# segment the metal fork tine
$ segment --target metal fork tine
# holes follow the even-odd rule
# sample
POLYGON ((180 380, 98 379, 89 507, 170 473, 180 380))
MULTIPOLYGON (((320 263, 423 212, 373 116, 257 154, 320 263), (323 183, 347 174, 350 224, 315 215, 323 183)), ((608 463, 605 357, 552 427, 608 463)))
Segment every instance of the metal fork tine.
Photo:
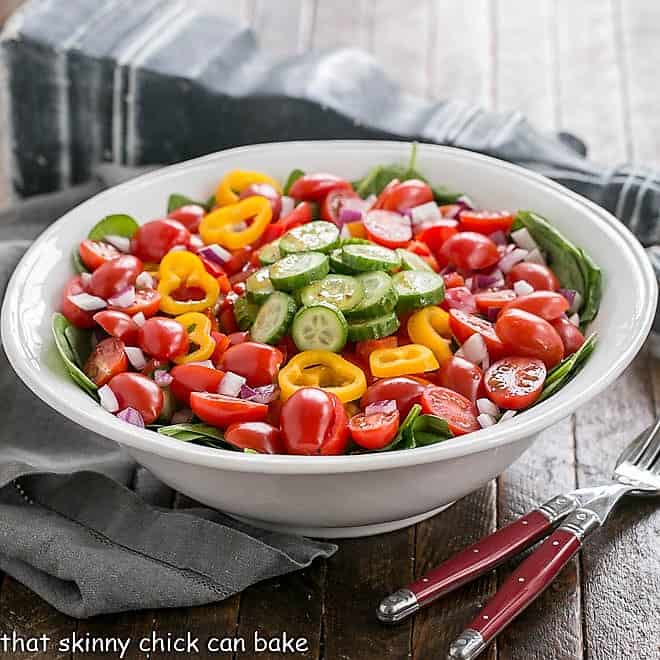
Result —
POLYGON ((643 468, 648 468, 654 462, 660 446, 660 418, 658 418, 653 426, 646 435, 644 442, 631 453, 627 458, 628 461, 643 468))

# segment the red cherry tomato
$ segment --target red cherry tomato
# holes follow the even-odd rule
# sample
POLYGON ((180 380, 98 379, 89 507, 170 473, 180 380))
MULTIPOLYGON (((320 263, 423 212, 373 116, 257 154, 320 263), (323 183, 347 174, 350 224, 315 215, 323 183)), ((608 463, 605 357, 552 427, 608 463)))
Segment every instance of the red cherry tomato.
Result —
POLYGON ((475 333, 479 333, 483 338, 486 344, 491 360, 497 360, 505 354, 505 348, 501 340, 496 332, 496 328, 488 321, 457 309, 453 309, 449 311, 450 317, 450 327, 453 334, 461 345, 471 336, 475 333))
POLYGON ((307 201, 319 201, 332 191, 337 189, 348 190, 352 190, 352 185, 347 181, 335 175, 323 173, 304 175, 294 182, 289 191, 290 196, 296 199, 307 201))
POLYGON ((400 181, 397 177, 388 182, 378 196, 376 201, 373 206, 374 209, 382 209, 384 201, 392 190, 399 185, 400 181))
POLYGON ((426 244, 434 254, 437 254, 447 240, 458 233, 458 221, 451 219, 442 219, 432 226, 423 229, 416 235, 416 239, 426 244))
POLYGON ((568 356, 574 353, 581 347, 585 340, 584 336, 578 327, 577 327, 566 318, 561 317, 551 322, 551 324, 557 332, 562 340, 564 347, 564 355, 568 356))
POLYGON ((367 385, 370 385, 376 382, 377 378, 373 376, 370 369, 368 360, 364 360, 356 354, 348 349, 344 349, 342 353, 342 357, 361 369, 365 376, 367 385))
POLYGON ((355 345, 355 353, 360 359, 368 363, 370 354, 375 350, 387 348, 396 348, 398 344, 397 336, 384 337, 386 338, 359 341, 355 345))
POLYGON ((248 386, 255 387, 272 384, 276 378, 283 360, 282 352, 275 347, 254 342, 247 341, 230 346, 224 353, 220 362, 221 368, 225 371, 236 373, 246 378, 248 386))
POLYGON ((135 299, 132 305, 127 308, 109 307, 110 310, 116 310, 121 311, 131 316, 141 312, 147 318, 154 316, 158 312, 161 296, 155 289, 136 289, 135 299))
POLYGON ((307 202, 301 202, 286 216, 280 219, 278 222, 270 224, 266 229, 259 244, 265 244, 277 239, 289 230, 293 228, 312 221, 312 212, 311 205, 307 202))
POLYGON ((521 309, 536 315, 548 321, 552 321, 558 318, 568 310, 569 306, 568 300, 561 294, 549 291, 536 291, 532 293, 518 297, 505 305, 502 309, 503 313, 511 309, 521 309))
POLYGON ((249 332, 243 331, 237 331, 239 332, 234 332, 228 335, 229 345, 231 346, 249 341, 250 337, 249 332))
POLYGON ((500 255, 496 244, 488 237, 475 232, 459 232, 447 240, 440 250, 440 255, 457 268, 463 270, 480 270, 491 266, 499 261, 500 255))
POLYGON ((448 274, 443 275, 444 284, 446 289, 456 288, 465 286, 465 281, 462 275, 456 272, 446 273, 448 274))
POLYGON ((526 408, 535 402, 541 393, 546 376, 546 368, 542 360, 526 357, 507 357, 491 365, 485 376, 485 386, 488 396, 492 402, 503 408, 518 410, 526 408))
POLYGON ((233 252, 229 261, 225 262, 223 268, 228 276, 233 276, 243 269, 244 266, 250 261, 252 254, 252 248, 248 246, 248 247, 241 248, 233 252))
POLYGON ((153 379, 155 370, 165 370, 169 368, 169 362, 152 358, 150 358, 146 363, 141 372, 144 375, 152 379, 153 379))
POLYGON ((217 427, 225 428, 233 424, 243 422, 260 422, 266 419, 269 410, 267 405, 223 395, 205 392, 192 392, 190 396, 190 404, 193 411, 202 421, 217 427))
POLYGON ((115 247, 110 244, 103 241, 99 241, 88 239, 84 239, 79 246, 79 255, 84 264, 90 271, 94 271, 100 266, 107 262, 120 256, 121 254, 115 247))
POLYGON ((202 262, 207 272, 216 278, 223 277, 227 277, 224 268, 219 264, 203 255, 198 253, 197 255, 202 262))
POLYGON ((474 232, 489 235, 497 231, 509 232, 513 223, 514 217, 512 213, 504 211, 495 211, 464 209, 459 214, 460 227, 462 231, 474 232))
POLYGON ((211 358, 212 363, 217 366, 218 366, 224 353, 230 345, 230 340, 228 336, 218 331, 212 331, 211 335, 215 341, 215 348, 211 358))
POLYGON ((414 404, 419 402, 419 399, 425 389, 425 385, 413 378, 405 376, 386 378, 379 380, 369 387, 361 399, 360 405, 363 410, 370 404, 386 400, 394 400, 401 417, 404 419, 414 404))
POLYGON ((541 359, 548 369, 559 363, 564 356, 564 348, 561 338, 555 329, 545 320, 524 310, 518 309, 512 309, 500 313, 495 326, 496 333, 503 343, 506 355, 510 355, 541 359))
POLYGON ((433 192, 429 185, 424 182, 417 179, 409 179, 392 186, 380 199, 380 208, 401 213, 406 210, 434 200, 433 192))
POLYGON ((321 206, 321 217, 325 220, 339 225, 340 221, 341 211, 347 199, 357 199, 358 195, 351 189, 337 189, 330 192, 324 199, 321 206))
POLYGON ((197 233, 202 219, 206 213, 206 210, 201 206, 197 204, 191 204, 189 205, 185 205, 168 213, 168 218, 175 220, 182 224, 191 234, 197 233))
POLYGON ((130 407, 138 411, 141 415, 145 424, 151 424, 160 416, 164 403, 163 391, 154 381, 139 373, 126 372, 116 375, 109 381, 108 385, 115 395, 118 401, 120 410, 130 407))
POLYGON ((137 258, 131 255, 121 255, 121 256, 107 262, 98 267, 93 273, 88 288, 89 292, 94 295, 106 299, 110 298, 134 284, 137 277, 143 270, 142 262, 137 258))
POLYGON ((144 261, 158 263, 174 246, 187 246, 190 240, 190 233, 182 223, 170 218, 149 221, 138 228, 134 234, 132 242, 134 254, 144 261))
POLYGON ((405 247, 412 238, 412 230, 409 220, 398 214, 390 211, 382 210, 371 210, 366 215, 363 222, 369 239, 378 244, 391 248, 405 247))
POLYGON ((95 322, 93 318, 93 312, 89 312, 81 309, 69 300, 69 296, 74 296, 86 292, 82 284, 80 275, 78 275, 71 278, 66 284, 64 288, 60 304, 60 310, 70 323, 80 328, 91 328, 95 327, 95 322))
POLYGON ((485 314, 490 310, 494 309, 497 310, 501 309, 509 303, 517 298, 514 291, 509 289, 504 289, 499 291, 493 291, 477 293, 475 296, 475 300, 478 311, 485 314))
POLYGON ((391 442, 398 432, 400 415, 397 409, 393 412, 389 413, 376 413, 368 415, 361 413, 354 416, 349 420, 349 428, 351 436, 354 442, 360 446, 367 449, 381 449, 391 442))
POLYGON ((281 210, 281 196, 270 184, 264 183, 257 183, 248 185, 241 193, 238 199, 244 199, 253 196, 261 196, 266 198, 270 202, 272 214, 271 222, 277 222, 280 216, 281 210))
POLYGON ((176 399, 186 406, 190 406, 190 396, 191 392, 209 392, 216 393, 219 385, 225 374, 221 371, 200 365, 192 364, 183 364, 175 366, 170 372, 173 379, 170 388, 176 399))
POLYGON ((283 363, 285 363, 300 351, 298 349, 290 335, 285 335, 285 336, 276 347, 282 352, 283 356, 283 363))
POLYGON ((438 416, 446 420, 450 429, 454 435, 460 435, 479 430, 480 426, 477 420, 477 412, 475 406, 470 400, 458 393, 444 387, 431 385, 427 387, 421 397, 420 402, 424 413, 438 416))
POLYGON ((265 454, 282 454, 286 453, 280 430, 269 424, 264 422, 243 422, 230 425, 224 435, 225 441, 233 446, 243 450, 248 449, 265 454))
POLYGON ((457 392, 474 403, 483 390, 483 372, 478 366, 461 357, 453 356, 441 365, 437 381, 437 384, 457 392))
POLYGON ((125 344, 129 346, 136 346, 138 342, 139 332, 140 328, 130 316, 124 312, 113 310, 103 310, 94 314, 94 320, 106 332, 110 335, 119 339, 125 344))
POLYGON ((347 414, 342 403, 336 395, 317 388, 303 387, 295 392, 284 404, 281 411, 281 426, 284 443, 288 454, 315 455, 336 455, 344 453, 349 440, 348 419, 347 414))
POLYGON ((470 314, 475 313, 477 310, 474 294, 465 286, 456 286, 445 291, 444 299, 441 305, 444 310, 457 309, 470 314))
POLYGON ((124 349, 124 343, 120 340, 113 337, 102 340, 97 344, 85 363, 83 370, 86 375, 99 387, 103 386, 115 375, 123 372, 128 371, 128 361, 124 349))
POLYGON ((528 262, 522 262, 515 265, 508 274, 506 280, 508 285, 511 286, 518 281, 523 280, 530 284, 536 291, 543 290, 556 291, 560 285, 558 280, 550 268, 544 265, 528 262))
POLYGON ((189 346, 188 334, 182 325, 173 319, 165 317, 154 317, 147 319, 140 330, 139 341, 141 349, 151 356, 163 360, 171 360, 176 357, 187 353, 189 346))

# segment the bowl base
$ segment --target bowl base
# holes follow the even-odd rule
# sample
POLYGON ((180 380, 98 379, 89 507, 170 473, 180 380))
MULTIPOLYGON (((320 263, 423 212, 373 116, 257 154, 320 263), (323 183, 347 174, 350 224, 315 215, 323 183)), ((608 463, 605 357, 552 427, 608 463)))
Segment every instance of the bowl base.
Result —
POLYGON ((391 532, 416 524, 441 512, 452 506, 456 502, 451 502, 442 506, 411 517, 380 523, 358 526, 336 527, 301 527, 283 524, 279 525, 275 523, 229 514, 230 516, 253 526, 273 531, 323 539, 332 539, 366 537, 391 532))

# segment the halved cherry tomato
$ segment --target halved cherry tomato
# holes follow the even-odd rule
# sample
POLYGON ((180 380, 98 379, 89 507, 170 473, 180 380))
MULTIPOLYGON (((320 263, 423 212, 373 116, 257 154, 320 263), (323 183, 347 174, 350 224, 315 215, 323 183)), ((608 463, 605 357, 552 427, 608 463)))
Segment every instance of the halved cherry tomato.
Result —
POLYGON ((383 208, 382 204, 389 194, 395 187, 399 185, 400 181, 397 177, 388 182, 378 196, 376 201, 373 206, 374 209, 381 209, 383 208))
POLYGON ((488 396, 492 402, 503 408, 517 410, 526 408, 535 402, 541 393, 546 376, 546 368, 542 360, 526 357, 507 357, 492 364, 485 374, 485 386, 488 396))
POLYGON ((445 241, 440 250, 440 255, 457 268, 464 270, 478 270, 490 267, 499 261, 500 256, 496 244, 488 237, 475 232, 459 232, 445 241))
POLYGON ((307 201, 319 201, 332 191, 339 189, 348 190, 352 189, 352 185, 344 179, 333 174, 321 173, 316 173, 302 176, 294 182, 289 191, 290 196, 296 199, 307 201))
POLYGON ((210 333, 215 342, 215 348, 211 358, 212 363, 217 366, 220 362, 222 356, 230 345, 229 337, 225 334, 215 330, 210 333))
POLYGON ((374 383, 378 380, 371 372, 368 360, 364 360, 354 352, 346 348, 342 353, 342 357, 358 367, 363 371, 368 386, 374 383))
POLYGON ((482 336, 486 344, 491 360, 497 360, 505 354, 505 348, 503 343, 496 332, 496 328, 489 321, 457 309, 453 309, 449 311, 450 317, 450 327, 453 334, 461 345, 473 334, 478 333, 482 336))
POLYGON ((186 406, 190 406, 190 396, 191 392, 211 392, 216 393, 219 385, 225 375, 223 371, 195 364, 182 364, 175 367, 169 372, 173 379, 170 388, 176 399, 186 406))
POLYGON ((303 387, 295 392, 283 405, 281 413, 281 426, 284 443, 288 454, 315 455, 335 455, 344 453, 349 439, 348 421, 347 414, 341 401, 335 394, 314 387, 303 387))
POLYGON ((240 194, 239 199, 241 200, 253 196, 261 196, 266 198, 270 203, 272 213, 271 222, 273 223, 278 221, 281 211, 281 196, 272 185, 265 183, 255 183, 247 186, 240 194))
POLYGON ((123 372, 128 371, 128 361, 124 349, 124 343, 120 340, 114 337, 110 337, 99 342, 89 356, 83 368, 84 373, 99 387, 103 386, 115 375, 123 372))
POLYGON ((260 244, 268 243, 279 238, 290 229, 312 221, 312 209, 309 202, 301 202, 287 215, 278 221, 267 226, 265 231, 260 241, 260 244))
POLYGON ((208 258, 202 254, 196 254, 202 262, 207 272, 216 278, 223 277, 227 278, 224 268, 218 263, 208 258))
POLYGON ((249 332, 245 331, 239 331, 228 334, 229 345, 231 346, 249 341, 250 337, 249 332))
POLYGON ((73 296, 86 292, 82 283, 80 275, 76 275, 67 282, 64 288, 60 304, 60 310, 70 323, 80 328, 92 328, 96 326, 93 317, 94 312, 89 312, 81 309, 69 300, 69 296, 73 296))
POLYGON ((522 262, 515 265, 508 274, 506 278, 507 284, 511 286, 518 281, 523 280, 530 284, 536 291, 543 290, 556 291, 560 285, 557 278, 550 268, 541 264, 526 262, 522 262))
POLYGON ((142 262, 134 256, 130 255, 122 255, 101 265, 93 273, 88 288, 89 292, 94 295, 106 299, 110 298, 134 284, 137 277, 142 271, 143 267, 142 262))
POLYGON ((421 256, 432 269, 437 272, 439 268, 438 262, 427 244, 418 240, 411 240, 406 246, 406 250, 418 255, 421 256))
POLYGON ((414 237, 428 246, 434 254, 437 254, 447 240, 458 233, 458 221, 451 219, 442 219, 432 226, 423 229, 414 237))
POLYGON ((182 223, 170 218, 150 221, 140 226, 136 231, 132 238, 133 253, 144 261, 158 263, 174 246, 187 246, 190 239, 190 233, 182 223))
POLYGON ((477 308, 474 295, 466 286, 456 286, 445 291, 444 301, 441 304, 442 308, 448 311, 452 309, 456 309, 471 314, 476 312, 477 308))
POLYGON ((283 363, 285 363, 292 357, 298 353, 299 351, 295 343, 290 335, 286 335, 280 342, 277 346, 278 350, 280 350, 283 356, 283 363))
POLYGON ((321 217, 325 220, 336 224, 340 224, 340 215, 346 199, 355 199, 359 197, 352 189, 336 189, 326 195, 321 206, 321 217))
POLYGON ((565 318, 561 317, 551 322, 551 324, 558 333, 564 346, 564 353, 565 357, 571 355, 581 347, 585 340, 584 336, 578 327, 565 318))
POLYGON ((476 365, 463 358, 457 356, 453 356, 441 365, 437 382, 437 384, 449 389, 454 390, 473 402, 479 397, 483 390, 483 371, 476 365))
POLYGON ((375 350, 389 348, 396 348, 398 345, 398 341, 396 336, 390 336, 380 339, 376 339, 359 341, 355 345, 355 352, 358 357, 366 362, 368 362, 370 354, 375 350))
POLYGON ((190 397, 190 404, 193 411, 202 421, 217 427, 225 428, 233 424, 243 422, 260 422, 266 419, 268 412, 268 405, 246 400, 208 392, 191 392, 190 397))
POLYGON ((189 346, 188 334, 185 328, 175 320, 167 317, 153 317, 148 319, 140 329, 139 341, 141 349, 151 356, 163 360, 171 360, 176 357, 187 353, 189 346))
POLYGON ((121 340, 125 344, 129 346, 136 346, 138 342, 139 332, 140 329, 131 316, 123 312, 115 310, 103 310, 94 314, 94 321, 100 325, 108 334, 121 340))
POLYGON ((424 413, 438 416, 446 420, 451 431, 455 435, 460 435, 479 430, 480 426, 477 420, 477 412, 473 403, 462 395, 445 387, 435 386, 427 386, 421 397, 420 402, 424 413))
POLYGON ((504 355, 511 355, 541 359, 548 369, 559 363, 564 356, 564 347, 560 336, 550 323, 539 317, 520 309, 512 309, 500 313, 495 326, 495 330, 504 347, 504 355))
POLYGON ((192 204, 188 205, 185 205, 168 213, 168 217, 179 222, 192 234, 198 233, 199 225, 206 212, 206 210, 201 206, 197 204, 192 204))
POLYGON ((375 413, 367 415, 362 413, 353 416, 349 421, 349 428, 351 436, 354 442, 360 446, 367 449, 381 449, 391 442, 398 432, 400 415, 397 409, 393 412, 387 413, 375 413))
POLYGON ((230 336, 238 332, 238 327, 232 307, 229 307, 222 310, 219 315, 219 319, 220 327, 222 331, 230 336))
POLYGON ((118 401, 120 410, 130 407, 138 411, 141 415, 145 424, 151 424, 160 416, 164 403, 163 391, 154 381, 139 373, 126 372, 116 375, 109 381, 108 385, 115 395, 118 401))
POLYGON ((549 291, 534 291, 533 293, 520 296, 509 302, 501 309, 505 312, 510 309, 521 309, 536 315, 548 321, 552 321, 562 316, 569 309, 569 301, 561 294, 549 291))
POLYGON ((135 295, 135 299, 132 305, 127 308, 122 308, 110 306, 108 309, 122 311, 131 316, 141 312, 147 318, 154 316, 158 312, 161 297, 157 290, 153 289, 137 289, 135 295))
POLYGON ((465 286, 465 280, 462 275, 456 272, 451 272, 443 275, 444 284, 446 289, 456 288, 465 286))
POLYGON ((369 211, 366 215, 363 222, 367 232, 368 238, 374 242, 389 248, 405 247, 412 238, 412 231, 410 221, 399 214, 389 211, 377 209, 369 211))
POLYGON ((269 424, 264 422, 242 422, 230 425, 224 435, 225 441, 233 446, 243 450, 248 449, 261 453, 268 454, 282 454, 286 453, 280 430, 269 424))
POLYGON ((422 181, 417 179, 408 179, 395 185, 383 192, 384 193, 379 200, 380 204, 379 208, 402 213, 406 210, 434 200, 433 192, 429 185, 422 181))
POLYGON ((397 403, 397 408, 402 418, 406 416, 414 404, 419 402, 419 399, 425 389, 425 385, 411 377, 405 376, 380 379, 370 386, 360 400, 360 405, 363 410, 370 404, 386 400, 393 400, 397 403))
POLYGON ((489 235, 497 231, 509 232, 513 223, 514 217, 512 213, 504 211, 495 211, 464 209, 459 214, 459 218, 461 230, 489 235))
POLYGON ((82 261, 89 270, 93 271, 105 263, 122 255, 114 246, 103 241, 99 241, 88 239, 84 239, 79 246, 79 254, 82 261))
POLYGON ((475 300, 478 311, 485 314, 490 310, 494 309, 497 310, 501 309, 509 303, 517 298, 514 291, 509 289, 504 289, 499 291, 488 291, 475 294, 475 300))
POLYGON ((248 386, 255 387, 272 384, 276 378, 283 360, 282 352, 275 347, 254 342, 247 341, 230 346, 224 353, 220 362, 220 366, 224 371, 233 372, 246 378, 248 386))
POLYGON ((231 258, 226 262, 224 264, 223 268, 228 276, 232 276, 239 272, 250 261, 252 253, 252 247, 247 246, 232 252, 231 258))

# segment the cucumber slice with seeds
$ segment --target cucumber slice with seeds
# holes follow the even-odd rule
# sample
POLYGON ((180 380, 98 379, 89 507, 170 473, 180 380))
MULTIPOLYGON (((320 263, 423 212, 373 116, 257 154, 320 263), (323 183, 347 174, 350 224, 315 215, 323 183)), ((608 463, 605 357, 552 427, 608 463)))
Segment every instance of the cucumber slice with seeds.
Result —
POLYGON ((322 350, 334 352, 340 352, 347 341, 348 325, 343 315, 337 308, 325 303, 318 303, 299 310, 293 320, 291 334, 297 348, 302 351, 309 350, 322 350))
POLYGON ((265 245, 258 250, 257 254, 260 264, 264 266, 271 265, 281 258, 282 256, 279 246, 279 239, 265 245))
POLYGON ((343 251, 340 247, 332 251, 329 256, 331 270, 337 273, 349 275, 355 274, 357 271, 346 264, 343 259, 343 251))
POLYGON ((401 312, 436 304, 442 301, 444 297, 444 282, 443 277, 433 272, 413 270, 399 272, 391 278, 398 296, 397 311, 401 312))
POLYGON ((239 330, 244 331, 250 328, 256 319, 259 309, 258 305, 251 302, 245 297, 240 297, 236 299, 233 309, 234 314, 239 330))
POLYGON ((277 291, 272 294, 260 308, 250 331, 251 338, 257 343, 277 344, 284 336, 288 330, 296 311, 295 301, 288 294, 277 291))
POLYGON ((275 289, 269 277, 269 268, 265 267, 256 271, 246 279, 246 293, 250 302, 260 304, 264 302, 275 289))
POLYGON ((374 339, 378 339, 389 336, 398 330, 400 324, 398 318, 394 312, 385 315, 359 322, 351 322, 348 326, 348 341, 360 341, 374 339))
POLYGON ((347 317, 351 319, 363 319, 381 316, 394 310, 397 302, 398 297, 393 285, 392 278, 382 271, 375 271, 356 276, 356 280, 362 285, 364 292, 363 298, 359 304, 346 312, 347 317))
POLYGON ((396 252, 399 254, 401 261, 401 266, 402 270, 411 270, 431 272, 435 272, 431 266, 419 255, 402 248, 397 248, 396 252))
POLYGON ((342 247, 342 261, 349 267, 361 272, 372 271, 394 271, 400 268, 401 262, 399 255, 393 250, 374 244, 350 244, 342 247))
POLYGON ((293 291, 302 287, 315 280, 321 279, 329 273, 329 261, 326 255, 316 252, 305 252, 298 254, 291 254, 281 259, 270 267, 269 276, 274 287, 279 290, 293 291))
POLYGON ((334 223, 323 221, 313 221, 289 230, 280 240, 279 247, 283 254, 291 254, 311 251, 322 252, 329 252, 337 246, 339 238, 339 230, 334 223))
POLYGON ((305 306, 310 306, 320 302, 331 304, 342 312, 353 309, 363 300, 364 290, 362 283, 354 277, 339 274, 330 274, 323 279, 308 285, 300 291, 300 301, 305 306))

